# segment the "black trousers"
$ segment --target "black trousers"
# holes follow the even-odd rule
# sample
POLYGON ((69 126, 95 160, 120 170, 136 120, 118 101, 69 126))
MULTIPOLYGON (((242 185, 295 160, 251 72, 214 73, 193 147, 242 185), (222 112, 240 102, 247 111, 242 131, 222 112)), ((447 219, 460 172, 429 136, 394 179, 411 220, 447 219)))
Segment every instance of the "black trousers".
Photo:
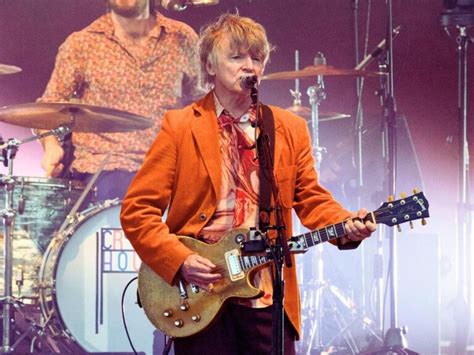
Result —
MULTIPOLYGON (((190 337, 182 338, 178 338, 174 340, 174 347, 175 355, 227 354, 231 355, 256 354, 270 354, 272 349, 272 315, 273 307, 270 307, 257 309, 229 303, 219 318, 212 325, 209 329, 190 337)), ((284 351, 285 355, 295 355, 295 331, 285 314, 284 341, 284 351)))

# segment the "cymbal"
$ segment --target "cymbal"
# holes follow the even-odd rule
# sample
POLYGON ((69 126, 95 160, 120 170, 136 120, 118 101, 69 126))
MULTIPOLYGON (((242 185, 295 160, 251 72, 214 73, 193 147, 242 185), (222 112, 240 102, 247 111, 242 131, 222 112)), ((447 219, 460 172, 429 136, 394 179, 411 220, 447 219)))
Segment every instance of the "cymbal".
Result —
POLYGON ((278 72, 266 75, 262 77, 262 80, 278 80, 299 79, 318 76, 318 75, 325 76, 345 76, 362 77, 366 77, 381 76, 387 74, 382 72, 376 72, 364 70, 350 69, 338 69, 332 66, 328 65, 314 65, 306 67, 304 69, 296 71, 292 71, 278 72))
MULTIPOLYGON (((346 118, 350 118, 351 115, 340 113, 334 112, 318 111, 318 121, 321 122, 336 120, 346 118)), ((309 122, 311 119, 312 111, 310 108, 300 105, 294 105, 285 109, 305 118, 309 122)))
POLYGON ((18 67, 11 65, 0 64, 0 75, 11 74, 17 73, 22 71, 22 69, 18 67))
POLYGON ((122 132, 146 129, 151 127, 154 123, 149 119, 138 115, 123 111, 103 107, 72 103, 43 103, 31 103, 8 106, 0 108, 0 121, 11 124, 29 128, 49 130, 54 129, 60 126, 68 126, 72 131, 79 132, 122 132))

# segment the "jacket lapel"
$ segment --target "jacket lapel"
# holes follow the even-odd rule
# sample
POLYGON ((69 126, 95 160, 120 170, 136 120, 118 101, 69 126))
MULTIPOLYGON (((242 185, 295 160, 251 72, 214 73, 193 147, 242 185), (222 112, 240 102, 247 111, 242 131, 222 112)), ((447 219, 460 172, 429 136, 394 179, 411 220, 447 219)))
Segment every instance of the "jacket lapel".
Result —
POLYGON ((277 116, 275 111, 273 111, 275 126, 275 139, 274 160, 274 172, 278 170, 279 166, 279 164, 282 152, 282 145, 281 143, 285 140, 282 140, 283 133, 282 126, 278 117, 277 116))
POLYGON ((196 118, 193 123, 192 128, 192 132, 200 154, 208 172, 216 197, 218 196, 219 189, 221 181, 221 170, 219 146, 219 139, 218 126, 213 99, 212 92, 208 94, 201 100, 193 104, 194 113, 196 118))

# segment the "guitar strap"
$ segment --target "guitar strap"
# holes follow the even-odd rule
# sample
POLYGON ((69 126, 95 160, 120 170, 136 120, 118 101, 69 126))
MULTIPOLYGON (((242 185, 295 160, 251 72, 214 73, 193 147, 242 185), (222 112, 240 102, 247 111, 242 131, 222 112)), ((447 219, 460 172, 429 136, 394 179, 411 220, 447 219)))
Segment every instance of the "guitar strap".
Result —
POLYGON ((258 152, 260 188, 259 201, 259 229, 262 231, 266 231, 270 224, 270 215, 273 210, 272 205, 272 184, 274 160, 275 138, 275 126, 273 114, 268 106, 262 104, 262 122, 260 125, 262 132, 257 139, 257 146, 258 152), (264 141, 268 140, 270 148, 270 162, 266 162, 264 151, 264 141))

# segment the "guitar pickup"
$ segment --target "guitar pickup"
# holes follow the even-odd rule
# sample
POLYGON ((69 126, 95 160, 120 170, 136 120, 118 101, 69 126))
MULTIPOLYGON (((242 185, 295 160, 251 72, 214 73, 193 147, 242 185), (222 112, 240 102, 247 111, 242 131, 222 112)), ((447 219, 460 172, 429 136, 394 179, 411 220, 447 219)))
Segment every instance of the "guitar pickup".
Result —
POLYGON ((229 251, 225 253, 225 258, 230 279, 233 282, 244 278, 245 277, 245 273, 242 269, 240 262, 240 252, 236 249, 229 251))

